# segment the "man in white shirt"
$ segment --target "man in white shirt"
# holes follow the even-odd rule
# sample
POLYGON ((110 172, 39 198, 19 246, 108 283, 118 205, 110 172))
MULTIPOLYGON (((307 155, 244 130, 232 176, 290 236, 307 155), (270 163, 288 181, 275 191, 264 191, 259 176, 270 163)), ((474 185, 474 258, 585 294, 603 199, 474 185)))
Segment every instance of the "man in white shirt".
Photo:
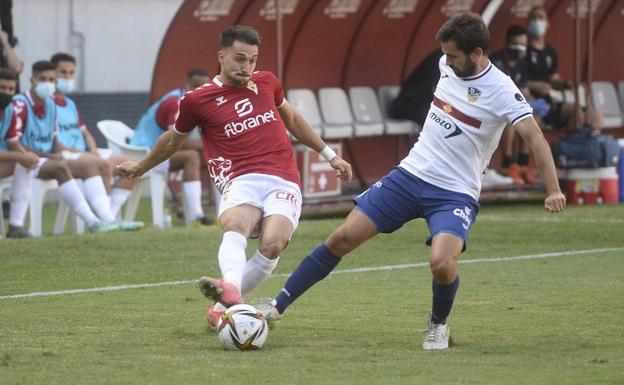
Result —
POLYGON ((548 212, 561 212, 565 206, 565 197, 560 190, 550 149, 532 115, 532 110, 512 80, 491 64, 487 56, 490 43, 489 33, 480 16, 472 13, 462 13, 447 21, 438 32, 437 38, 444 54, 439 63, 441 73, 431 106, 418 141, 404 160, 385 177, 355 199, 356 205, 342 225, 304 259, 287 281, 284 287, 271 303, 262 306, 260 310, 273 325, 280 320, 285 309, 309 288, 329 274, 345 255, 378 233, 391 233, 414 218, 424 218, 431 232, 426 242, 430 246, 429 261, 432 276, 433 302, 423 346, 425 350, 448 349, 449 329, 446 320, 450 312, 459 284, 457 262, 460 254, 465 249, 469 231, 475 221, 479 208, 478 199, 481 187, 481 176, 498 144, 505 125, 510 123, 529 144, 538 167, 544 177, 547 194, 543 205, 548 212))

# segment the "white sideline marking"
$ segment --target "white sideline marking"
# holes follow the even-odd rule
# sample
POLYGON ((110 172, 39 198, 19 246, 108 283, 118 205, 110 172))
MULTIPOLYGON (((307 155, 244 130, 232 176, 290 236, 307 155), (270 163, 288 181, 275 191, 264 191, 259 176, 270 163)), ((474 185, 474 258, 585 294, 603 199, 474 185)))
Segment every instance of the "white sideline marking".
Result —
MULTIPOLYGON (((198 280, 181 280, 179 281, 170 281, 155 283, 122 285, 101 287, 82 289, 78 289, 44 292, 35 292, 19 294, 0 296, 0 300, 25 298, 40 297, 47 297, 76 294, 100 292, 108 292, 131 289, 171 286, 189 284, 194 284, 198 280)), ((466 260, 460 260, 458 264, 468 264, 498 262, 539 259, 566 256, 572 256, 597 253, 604 253, 616 251, 624 251, 624 248, 598 248, 596 249, 574 250, 558 252, 525 255, 508 257, 486 258, 466 260)), ((335 271, 330 274, 343 274, 367 272, 384 271, 401 270, 415 268, 427 267, 429 263, 402 264, 368 267, 340 270, 335 271)), ((291 274, 277 274, 271 277, 287 277, 291 274)))
POLYGON ((526 222, 530 223, 534 222, 553 223, 592 223, 615 224, 624 223, 624 219, 620 218, 586 218, 568 217, 546 216, 541 216, 537 217, 533 216, 511 216, 489 215, 485 214, 477 217, 477 221, 504 222, 526 222))

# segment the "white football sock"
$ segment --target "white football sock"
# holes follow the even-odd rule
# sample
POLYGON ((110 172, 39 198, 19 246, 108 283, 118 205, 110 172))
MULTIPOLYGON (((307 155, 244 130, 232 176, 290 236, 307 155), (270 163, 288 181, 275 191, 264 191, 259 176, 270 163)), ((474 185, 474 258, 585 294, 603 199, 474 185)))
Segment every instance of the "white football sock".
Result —
POLYGON ((223 280, 236 286, 240 292, 241 287, 241 283, 246 263, 246 256, 245 251, 247 243, 247 239, 241 234, 233 231, 229 231, 224 233, 222 241, 219 249, 218 256, 219 263, 222 274, 223 280))
POLYGON ((89 226, 99 222, 99 220, 92 211, 74 179, 70 179, 59 186, 59 193, 61 197, 80 218, 89 226))
MULTIPOLYGON (((23 227, 24 223, 24 219, 27 211, 31 194, 31 190, 33 171, 25 168, 19 164, 16 164, 11 184, 11 200, 9 224, 18 227, 23 227)), ((0 220, 4 220, 1 217, 0 220)))
POLYGON ((191 215, 195 219, 203 217, 204 213, 201 204, 201 181, 187 181, 183 183, 183 191, 186 201, 189 206, 191 215))
POLYGON ((279 259, 279 257, 273 260, 269 259, 256 250, 254 256, 247 261, 244 272, 242 282, 241 295, 245 295, 257 287, 269 277, 276 267, 279 259))
POLYGON ((223 305, 219 302, 216 302, 213 307, 215 311, 221 311, 223 312, 227 310, 228 308, 223 305))
POLYGON ((85 196, 87 200, 102 221, 108 224, 114 222, 115 218, 112 213, 111 208, 111 204, 108 196, 101 176, 97 175, 84 180, 84 184, 85 196))
POLYGON ((129 190, 117 187, 113 187, 110 198, 111 202, 111 211, 114 217, 117 218, 122 205, 126 202, 129 197, 131 193, 131 190, 129 190))

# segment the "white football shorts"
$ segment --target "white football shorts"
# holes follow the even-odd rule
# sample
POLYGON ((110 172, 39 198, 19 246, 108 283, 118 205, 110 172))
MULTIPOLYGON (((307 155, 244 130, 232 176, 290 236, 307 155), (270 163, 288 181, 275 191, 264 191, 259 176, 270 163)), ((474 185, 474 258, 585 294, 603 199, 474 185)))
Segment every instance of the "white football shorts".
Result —
POLYGON ((232 180, 231 182, 222 193, 219 210, 219 217, 228 209, 244 204, 248 204, 258 208, 263 211, 263 218, 277 214, 281 215, 289 219, 293 225, 293 231, 297 228, 301 212, 302 198, 301 192, 298 185, 276 176, 252 173, 239 176, 232 180))

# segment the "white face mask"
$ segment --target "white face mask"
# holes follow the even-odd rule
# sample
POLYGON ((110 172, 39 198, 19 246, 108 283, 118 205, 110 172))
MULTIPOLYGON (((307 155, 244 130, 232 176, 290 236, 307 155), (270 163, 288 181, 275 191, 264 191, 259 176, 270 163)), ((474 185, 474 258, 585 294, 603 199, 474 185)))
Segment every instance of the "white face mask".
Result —
POLYGON ((544 20, 540 20, 534 19, 529 22, 528 27, 530 34, 535 37, 539 37, 543 36, 546 32, 547 28, 547 22, 544 20))
POLYGON ((51 82, 41 82, 36 84, 35 88, 35 92, 38 97, 42 99, 46 97, 50 97, 54 95, 55 91, 55 84, 51 82))
POLYGON ((57 80, 56 89, 63 94, 67 94, 72 92, 74 90, 75 86, 75 81, 74 79, 70 79, 58 78, 57 80))

